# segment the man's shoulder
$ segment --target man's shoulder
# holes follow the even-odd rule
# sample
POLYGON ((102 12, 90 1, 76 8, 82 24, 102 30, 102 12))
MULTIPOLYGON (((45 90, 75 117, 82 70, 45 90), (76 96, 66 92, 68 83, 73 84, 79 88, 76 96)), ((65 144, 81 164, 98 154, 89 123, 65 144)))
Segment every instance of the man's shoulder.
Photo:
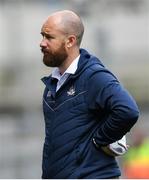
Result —
POLYGON ((102 80, 106 80, 108 81, 112 80, 116 80, 118 81, 117 77, 107 68, 103 65, 101 61, 95 57, 92 57, 94 58, 89 60, 94 62, 89 62, 90 64, 86 70, 85 72, 89 80, 90 79, 92 81, 99 82, 97 83, 102 82, 104 81, 102 80))
POLYGON ((89 52, 83 49, 81 54, 81 57, 78 70, 78 73, 81 74, 83 73, 83 76, 87 76, 88 77, 93 75, 94 74, 99 75, 100 72, 100 76, 103 71, 103 73, 107 72, 105 73, 111 73, 109 69, 108 71, 108 68, 106 68, 102 61, 96 56, 92 54, 88 53, 89 52))
POLYGON ((89 64, 87 70, 87 72, 90 72, 90 74, 99 72, 104 71, 106 71, 106 69, 102 62, 97 58, 93 56, 94 57, 91 57, 90 61, 87 63, 89 64))

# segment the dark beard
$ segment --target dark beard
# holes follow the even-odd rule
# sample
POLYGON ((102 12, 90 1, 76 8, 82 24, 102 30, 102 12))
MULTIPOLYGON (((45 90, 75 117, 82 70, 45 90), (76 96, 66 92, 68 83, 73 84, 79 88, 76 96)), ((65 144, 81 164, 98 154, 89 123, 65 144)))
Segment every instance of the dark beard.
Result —
POLYGON ((56 51, 58 52, 51 53, 53 52, 47 53, 45 54, 43 58, 43 61, 46 66, 51 67, 60 67, 64 62, 67 58, 68 56, 65 49, 63 45, 56 51))

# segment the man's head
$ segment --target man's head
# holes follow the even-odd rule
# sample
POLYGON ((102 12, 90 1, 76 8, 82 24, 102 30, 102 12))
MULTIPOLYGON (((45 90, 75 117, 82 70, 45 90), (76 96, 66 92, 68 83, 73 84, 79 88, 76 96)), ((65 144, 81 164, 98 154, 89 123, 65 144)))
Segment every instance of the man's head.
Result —
POLYGON ((62 66, 71 54, 75 54, 75 51, 79 52, 79 46, 80 46, 84 31, 84 27, 80 17, 73 12, 68 10, 63 10, 65 11, 59 11, 54 13, 48 17, 48 18, 43 25, 41 31, 43 38, 40 44, 41 49, 44 55, 43 60, 44 64, 51 67, 58 67, 62 66))

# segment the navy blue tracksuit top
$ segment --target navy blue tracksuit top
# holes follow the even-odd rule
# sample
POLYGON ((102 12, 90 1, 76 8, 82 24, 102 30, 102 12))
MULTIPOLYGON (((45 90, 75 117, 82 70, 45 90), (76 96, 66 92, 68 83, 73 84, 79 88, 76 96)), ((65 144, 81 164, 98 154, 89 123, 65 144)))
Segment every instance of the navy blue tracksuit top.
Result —
POLYGON ((92 179, 111 178, 120 176, 120 170, 116 161, 115 157, 108 155, 100 148, 122 138, 122 136, 126 134, 137 121, 139 114, 138 108, 134 100, 119 82, 115 76, 108 70, 104 66, 97 58, 91 55, 86 50, 82 49, 80 51, 80 57, 77 70, 75 74, 69 76, 67 80, 56 93, 56 86, 57 80, 51 76, 42 78, 42 80, 46 86, 43 97, 43 107, 45 123, 45 139, 43 151, 42 174, 42 179, 64 179, 68 178, 71 179, 88 178, 92 179), (98 149, 94 146, 93 139, 94 138, 99 146, 98 149))

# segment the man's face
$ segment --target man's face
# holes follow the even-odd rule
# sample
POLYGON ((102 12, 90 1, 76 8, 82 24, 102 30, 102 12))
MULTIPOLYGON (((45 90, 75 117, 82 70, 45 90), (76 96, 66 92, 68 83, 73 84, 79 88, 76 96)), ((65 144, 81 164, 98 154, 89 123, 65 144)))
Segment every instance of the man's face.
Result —
POLYGON ((55 28, 54 25, 50 24, 50 22, 46 22, 43 26, 41 32, 43 38, 40 44, 41 50, 43 54, 43 61, 46 66, 51 67, 59 67, 64 63, 68 56, 66 51, 65 44, 66 36, 60 31, 55 28))

